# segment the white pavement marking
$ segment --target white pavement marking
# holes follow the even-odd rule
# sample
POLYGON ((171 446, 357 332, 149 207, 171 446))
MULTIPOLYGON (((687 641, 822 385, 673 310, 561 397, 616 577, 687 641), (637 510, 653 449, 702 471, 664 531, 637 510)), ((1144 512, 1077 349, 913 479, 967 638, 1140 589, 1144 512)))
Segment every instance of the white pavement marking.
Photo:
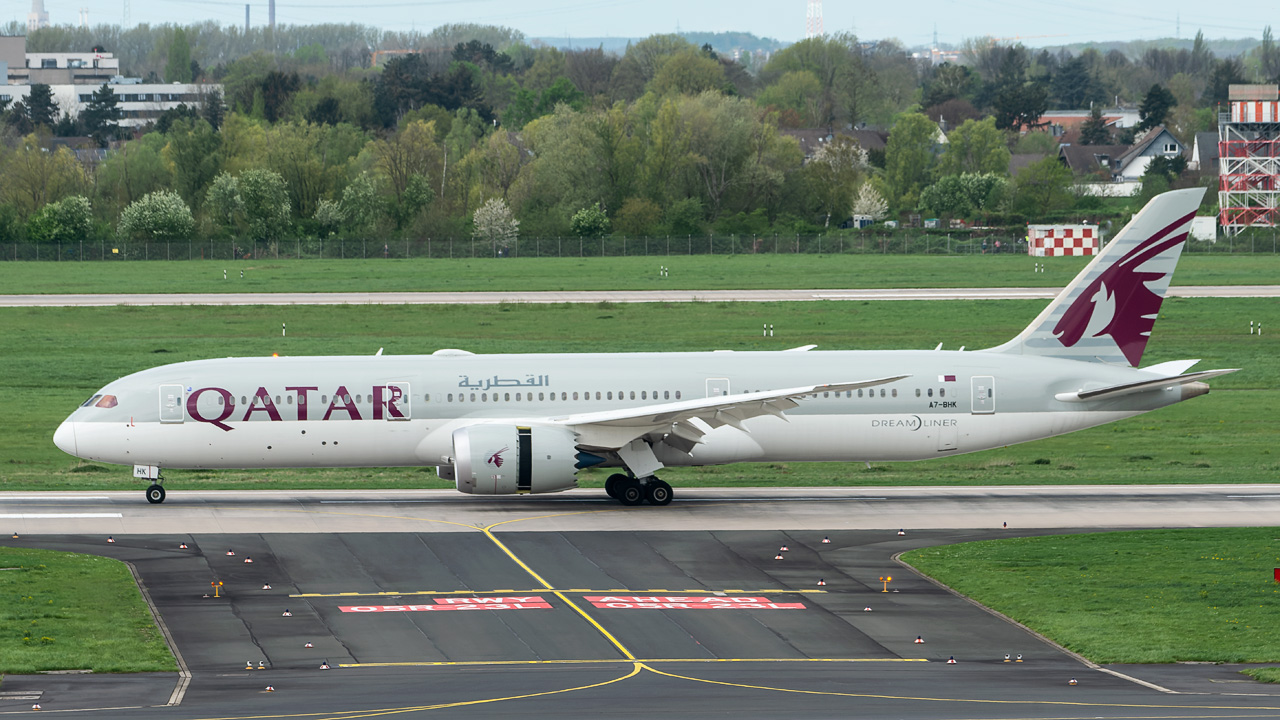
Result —
POLYGON ((72 519, 95 518, 122 518, 122 513, 17 513, 15 514, 0 514, 0 519, 72 519))
POLYGON ((3 495, 0 499, 4 501, 21 500, 38 500, 47 501, 54 499, 59 501, 70 500, 108 500, 108 496, 75 496, 45 495, 25 496, 3 495))
MULTIPOLYGON (((1057 295, 1062 288, 924 288, 705 290, 612 291, 474 292, 290 293, 229 293, 0 295, 0 307, 118 306, 123 305, 153 306, 206 305, 242 306, 249 305, 431 304, 572 303, 619 302, 623 303, 723 301, 754 302, 849 300, 1047 299, 1057 295)), ((1174 286, 1167 291, 1169 297, 1280 297, 1280 285, 1241 285, 1237 286, 1174 286)))

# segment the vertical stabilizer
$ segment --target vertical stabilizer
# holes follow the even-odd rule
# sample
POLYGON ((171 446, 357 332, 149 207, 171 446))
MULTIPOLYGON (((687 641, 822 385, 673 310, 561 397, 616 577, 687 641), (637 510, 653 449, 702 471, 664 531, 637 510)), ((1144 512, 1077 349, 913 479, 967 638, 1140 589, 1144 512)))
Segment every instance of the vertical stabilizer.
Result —
POLYGON ((1017 337, 988 351, 1053 357, 1138 366, 1186 239, 1193 218, 1205 191, 1202 187, 1168 192, 1155 197, 1118 233, 1098 256, 1017 337))

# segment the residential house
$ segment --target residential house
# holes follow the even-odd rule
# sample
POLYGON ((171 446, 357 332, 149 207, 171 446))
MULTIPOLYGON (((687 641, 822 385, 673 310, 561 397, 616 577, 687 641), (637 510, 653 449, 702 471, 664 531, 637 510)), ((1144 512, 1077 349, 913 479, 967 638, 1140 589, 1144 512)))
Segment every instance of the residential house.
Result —
POLYGON ((1109 175, 1110 179, 1117 181, 1139 181, 1145 173, 1150 162, 1156 157, 1174 158, 1185 154, 1186 147, 1161 124, 1150 130, 1131 146, 1061 145, 1059 151, 1059 158, 1077 174, 1090 174, 1109 175))
POLYGON ((1217 131, 1196 132, 1192 149, 1187 168, 1192 171, 1198 172, 1202 175, 1219 175, 1219 135, 1217 131))
MULTIPOLYGON (((826 129, 781 129, 780 133, 785 136, 795 138, 798 142, 803 153, 805 162, 811 159, 823 144, 832 140, 834 135, 826 129)), ((888 134, 879 131, 864 129, 846 129, 836 133, 850 138, 856 142, 865 150, 883 152, 887 144, 888 134)))

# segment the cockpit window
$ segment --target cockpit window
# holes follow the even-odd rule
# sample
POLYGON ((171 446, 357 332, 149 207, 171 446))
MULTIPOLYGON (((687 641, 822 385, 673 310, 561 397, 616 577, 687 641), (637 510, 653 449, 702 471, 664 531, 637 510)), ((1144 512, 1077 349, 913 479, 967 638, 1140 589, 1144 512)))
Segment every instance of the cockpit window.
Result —
POLYGON ((93 404, 99 400, 102 396, 101 394, 97 394, 92 396, 83 403, 82 403, 80 407, 87 407, 93 404))
POLYGON ((112 408, 117 406, 117 398, 113 395, 103 395, 95 404, 96 407, 103 408, 112 408))

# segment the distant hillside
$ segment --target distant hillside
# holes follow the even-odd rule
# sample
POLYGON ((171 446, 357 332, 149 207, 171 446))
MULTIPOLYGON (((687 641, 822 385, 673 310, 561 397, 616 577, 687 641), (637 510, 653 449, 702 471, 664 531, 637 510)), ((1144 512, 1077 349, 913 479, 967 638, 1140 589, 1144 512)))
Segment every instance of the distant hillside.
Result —
MULTIPOLYGON (((1073 55, 1077 55, 1086 48, 1093 48, 1104 54, 1112 50, 1118 50, 1131 58, 1141 57, 1144 52, 1150 49, 1178 50, 1183 49, 1191 50, 1194 42, 1193 38, 1162 38, 1152 40, 1091 42, 1075 43, 1066 45, 1048 46, 1043 48, 1055 53, 1061 49, 1065 49, 1073 55)), ((1218 58, 1243 56, 1261 43, 1259 38, 1244 38, 1236 39, 1220 38, 1204 40, 1206 47, 1218 58)))
MULTIPOLYGON (((699 46, 709 43, 717 53, 731 53, 736 50, 749 52, 760 51, 774 51, 787 47, 789 43, 770 38, 762 38, 746 32, 684 32, 679 34, 690 42, 699 46)), ((623 53, 629 43, 639 42, 644 37, 539 37, 529 39, 534 44, 540 43, 549 46, 565 49, 601 48, 607 52, 623 53)))

